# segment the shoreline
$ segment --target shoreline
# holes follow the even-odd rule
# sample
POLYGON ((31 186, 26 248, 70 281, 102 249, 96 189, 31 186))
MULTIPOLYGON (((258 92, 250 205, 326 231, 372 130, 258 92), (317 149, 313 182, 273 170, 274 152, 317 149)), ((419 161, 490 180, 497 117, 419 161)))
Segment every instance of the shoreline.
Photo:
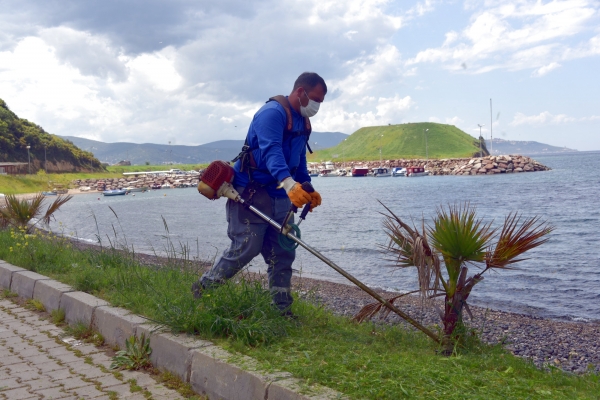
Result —
MULTIPOLYGON (((565 371, 579 374, 594 371, 600 374, 600 321, 565 321, 485 308, 471 305, 470 308, 474 318, 471 322, 465 315, 465 322, 486 344, 502 344, 504 348, 520 358, 530 359, 537 367, 546 368, 551 365, 565 371)), ((322 305, 336 314, 351 318, 365 305, 376 301, 354 285, 306 277, 295 272, 292 278, 292 287, 302 298, 322 305)), ((441 322, 434 307, 426 307, 418 296, 407 296, 396 300, 395 304, 414 318, 425 325, 435 325, 441 322)), ((136 256, 140 262, 146 265, 164 265, 167 258, 136 252, 136 256)), ((399 324, 414 330, 414 328, 394 314, 390 314, 383 321, 376 317, 373 321, 391 324, 399 324)), ((74 246, 81 250, 91 249, 98 250, 98 245, 76 239, 69 239, 74 246)), ((265 279, 265 274, 248 271, 246 267, 241 273, 257 279, 265 279)), ((400 294, 375 288, 375 291, 387 298, 400 294)), ((209 263, 198 261, 199 273, 210 267, 209 263)))

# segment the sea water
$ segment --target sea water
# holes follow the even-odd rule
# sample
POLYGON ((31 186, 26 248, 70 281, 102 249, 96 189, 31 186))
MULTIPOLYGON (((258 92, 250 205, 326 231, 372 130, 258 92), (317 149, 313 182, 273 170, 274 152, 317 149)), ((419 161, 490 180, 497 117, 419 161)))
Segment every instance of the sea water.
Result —
MULTIPOLYGON (((584 320, 600 320, 600 207, 598 203, 600 196, 600 152, 584 152, 534 158, 553 169, 546 172, 507 174, 488 176, 435 176, 414 178, 398 177, 375 178, 323 177, 313 178, 313 185, 322 194, 323 204, 301 224, 302 239, 368 285, 399 291, 416 290, 415 269, 397 269, 382 250, 388 241, 382 226, 383 203, 397 215, 420 229, 423 223, 429 224, 438 207, 468 202, 477 208, 478 216, 496 226, 501 226, 507 214, 516 211, 527 217, 538 216, 555 227, 547 243, 525 254, 528 259, 514 265, 514 269, 486 273, 484 280, 475 287, 470 299, 471 304, 545 317, 584 320)), ((98 193, 76 196, 56 214, 57 220, 51 224, 53 230, 90 241, 126 243, 141 252, 163 254, 169 242, 179 249, 185 245, 193 255, 211 261, 228 246, 227 227, 225 220, 225 200, 210 201, 199 195, 195 189, 171 189, 104 198, 98 193)), ((304 250, 298 249, 294 269, 305 276, 341 282, 346 280, 329 267, 304 250)), ((266 266, 259 255, 249 267, 263 271, 266 266)))

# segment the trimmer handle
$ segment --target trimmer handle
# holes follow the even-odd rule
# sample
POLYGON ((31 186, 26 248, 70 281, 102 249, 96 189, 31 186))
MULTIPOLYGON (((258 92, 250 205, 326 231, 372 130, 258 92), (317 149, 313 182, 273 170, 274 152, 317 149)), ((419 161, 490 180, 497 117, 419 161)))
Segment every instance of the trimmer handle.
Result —
MULTIPOLYGON (((310 210, 311 206, 311 202, 308 202, 304 207, 301 213, 300 218, 300 219, 304 220, 310 210)), ((311 183, 307 181, 307 182, 302 183, 302 189, 308 193, 312 193, 315 191, 311 183)))

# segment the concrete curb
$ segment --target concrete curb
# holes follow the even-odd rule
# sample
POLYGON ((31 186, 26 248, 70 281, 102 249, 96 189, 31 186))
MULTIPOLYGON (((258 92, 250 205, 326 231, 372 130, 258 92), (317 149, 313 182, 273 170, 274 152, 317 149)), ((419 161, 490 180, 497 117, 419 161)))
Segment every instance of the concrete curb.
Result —
POLYGON ((168 371, 179 377, 183 381, 189 383, 197 393, 206 395, 210 399, 255 400, 321 400, 346 399, 344 395, 323 386, 313 385, 307 388, 302 381, 285 372, 267 373, 259 371, 257 362, 252 358, 241 355, 233 355, 210 342, 187 335, 174 335, 162 331, 155 325, 149 324, 147 319, 131 313, 125 309, 113 307, 107 302, 86 293, 77 291, 67 285, 31 271, 17 267, 0 260, 0 288, 9 289, 24 298, 41 300, 47 310, 64 309, 66 321, 70 324, 81 323, 90 324, 103 335, 107 343, 124 348, 126 339, 132 335, 149 337, 152 350, 151 361, 156 368, 168 371))

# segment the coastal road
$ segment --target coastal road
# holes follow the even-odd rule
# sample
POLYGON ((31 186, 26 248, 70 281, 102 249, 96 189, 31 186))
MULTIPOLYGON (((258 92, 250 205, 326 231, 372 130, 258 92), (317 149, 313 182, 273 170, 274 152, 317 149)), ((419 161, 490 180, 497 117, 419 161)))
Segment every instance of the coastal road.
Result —
POLYGON ((145 400, 149 398, 157 400, 168 399, 184 399, 178 393, 156 382, 149 374, 133 371, 123 371, 119 374, 114 374, 109 368, 112 359, 102 350, 92 345, 78 342, 72 338, 68 338, 64 330, 41 318, 39 314, 28 310, 3 298, 0 302, 0 399, 16 400, 21 399, 113 399, 145 400))

